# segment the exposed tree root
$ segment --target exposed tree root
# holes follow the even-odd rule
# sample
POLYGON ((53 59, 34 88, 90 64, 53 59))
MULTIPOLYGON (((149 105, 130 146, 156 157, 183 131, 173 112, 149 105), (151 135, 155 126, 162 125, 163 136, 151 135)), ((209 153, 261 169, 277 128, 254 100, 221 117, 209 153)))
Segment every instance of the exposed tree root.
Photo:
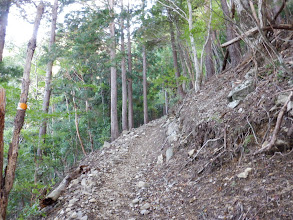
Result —
POLYGON ((269 151, 271 150, 271 149, 274 145, 277 139, 277 136, 279 132, 281 123, 282 123, 283 116, 286 110, 287 106, 290 101, 292 96, 293 96, 293 92, 291 92, 287 100, 281 109, 278 115, 276 125, 274 129, 272 137, 270 142, 265 146, 260 149, 254 153, 254 155, 269 151))

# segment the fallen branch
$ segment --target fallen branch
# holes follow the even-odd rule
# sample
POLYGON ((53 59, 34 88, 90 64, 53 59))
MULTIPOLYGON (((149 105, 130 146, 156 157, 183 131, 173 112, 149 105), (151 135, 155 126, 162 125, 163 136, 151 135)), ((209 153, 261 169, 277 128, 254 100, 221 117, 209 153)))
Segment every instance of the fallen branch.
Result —
POLYGON ((277 135, 279 132, 281 123, 282 123, 283 116, 287 108, 287 106, 290 101, 292 96, 293 96, 293 92, 291 92, 287 100, 281 109, 278 115, 276 125, 274 129, 273 134, 271 140, 267 145, 263 147, 259 150, 254 153, 254 155, 269 151, 274 145, 277 139, 277 135))
MULTIPOLYGON (((235 43, 239 41, 244 37, 248 37, 253 35, 258 32, 258 28, 256 27, 253 28, 245 32, 241 35, 221 45, 222 49, 223 48, 230 46, 230 45, 235 43)), ((293 25, 291 24, 282 24, 278 25, 275 25, 267 26, 261 29, 263 30, 263 31, 275 29, 293 30, 293 25)))
POLYGON ((85 173, 89 171, 88 165, 81 165, 75 170, 71 173, 66 176, 59 185, 56 189, 55 189, 47 196, 42 200, 40 202, 40 207, 43 208, 50 205, 54 204, 60 196, 65 190, 71 181, 72 180, 77 178, 83 173, 85 173))

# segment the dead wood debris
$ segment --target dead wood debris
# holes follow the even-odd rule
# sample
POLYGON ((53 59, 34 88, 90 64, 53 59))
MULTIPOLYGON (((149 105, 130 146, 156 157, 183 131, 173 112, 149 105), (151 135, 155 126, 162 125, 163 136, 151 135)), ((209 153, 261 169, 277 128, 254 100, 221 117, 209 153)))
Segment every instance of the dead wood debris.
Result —
POLYGON ((72 180, 78 178, 81 174, 86 173, 91 169, 87 166, 89 165, 80 165, 79 167, 65 177, 56 189, 55 189, 47 196, 42 200, 40 202, 40 207, 43 208, 50 205, 54 204, 60 196, 65 190, 66 188, 72 180))

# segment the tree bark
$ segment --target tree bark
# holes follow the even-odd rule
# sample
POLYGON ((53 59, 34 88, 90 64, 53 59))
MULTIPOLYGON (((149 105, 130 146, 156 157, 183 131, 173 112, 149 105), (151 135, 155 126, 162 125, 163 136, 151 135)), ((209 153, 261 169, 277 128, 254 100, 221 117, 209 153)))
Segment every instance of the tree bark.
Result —
POLYGON ((122 87, 122 129, 123 131, 128 129, 127 110, 127 85, 126 72, 125 53, 124 33, 124 24, 123 11, 124 13, 123 6, 123 0, 121 0, 121 50, 122 56, 121 65, 121 69, 122 87))
MULTIPOLYGON (((232 22, 229 21, 232 19, 229 10, 226 0, 221 0, 221 3, 225 18, 226 32, 228 42, 229 41, 236 37, 236 35, 234 31, 234 26, 232 22)), ((240 61, 241 57, 240 43, 239 42, 236 44, 234 44, 230 46, 228 48, 231 60, 231 63, 232 67, 236 67, 240 61)))
POLYGON ((147 70, 147 65, 146 61, 147 63, 146 56, 146 49, 144 44, 142 50, 143 56, 143 100, 144 116, 144 124, 147 124, 148 122, 148 112, 147 95, 147 78, 146 74, 147 70))
POLYGON ((2 185, 3 179, 3 174, 2 174, 4 162, 4 136, 3 138, 4 133, 5 117, 6 99, 6 93, 4 89, 2 88, 0 88, 0 190, 2 185))
MULTIPOLYGON (((90 121, 88 117, 88 131, 90 142, 91 150, 93 153, 94 149, 94 144, 92 135, 91 130, 90 121)), ((86 100, 86 112, 88 115, 89 105, 88 100, 86 100)))
MULTIPOLYGON (((179 81, 180 75, 178 64, 177 54, 177 50, 175 42, 175 36, 172 22, 173 21, 169 20, 170 33, 171 39, 171 43, 173 59, 173 63, 175 72, 175 76, 177 87, 177 92, 180 99, 181 101, 185 96, 185 94, 183 90, 182 85, 179 81)), ((170 12, 170 10, 168 10, 169 17, 171 17, 170 12)))
POLYGON ((189 35, 191 46, 193 56, 193 60, 195 69, 196 77, 195 87, 195 91, 199 91, 201 89, 202 81, 202 73, 200 69, 200 66, 197 54, 196 46, 195 45, 194 38, 192 34, 193 25, 192 22, 192 8, 191 1, 189 0, 187 0, 189 16, 188 17, 189 31, 189 35))
POLYGON ((168 97, 168 93, 166 89, 164 90, 165 100, 165 110, 164 114, 167 115, 169 110, 169 104, 168 97))
POLYGON ((114 0, 109 0, 109 6, 111 21, 109 27, 110 25, 110 33, 111 41, 110 50, 111 70, 111 141, 114 141, 119 135, 118 121, 117 106, 117 81, 116 64, 116 60, 115 62, 116 57, 116 53, 115 48, 116 50, 115 35, 115 25, 114 18, 115 20, 114 13, 114 0))
POLYGON ((209 38, 206 45, 205 52, 206 53, 205 60, 206 74, 206 78, 208 79, 212 76, 214 75, 215 71, 213 59, 212 46, 211 35, 209 35, 209 38))
POLYGON ((28 97, 29 88, 30 82, 30 76, 31 64, 34 53, 36 46, 37 33, 44 10, 44 5, 41 1, 37 8, 37 14, 35 19, 32 38, 30 40, 28 44, 26 60, 23 76, 21 93, 20 98, 19 105, 14 121, 14 129, 13 133, 12 142, 10 145, 8 155, 8 160, 7 165, 5 169, 5 181, 2 183, 0 195, 0 215, 3 220, 6 216, 6 210, 8 203, 8 197, 13 185, 15 177, 16 164, 18 155, 19 144, 19 140, 20 132, 23 127, 26 109, 26 105, 28 97))
POLYGON ((127 24, 127 28, 128 46, 128 72, 130 77, 128 80, 128 125, 129 129, 132 129, 134 127, 133 112, 133 104, 132 85, 132 78, 131 80, 132 74, 132 57, 131 46, 130 27, 130 16, 129 1, 128 4, 128 9, 127 24))
MULTIPOLYGON (((42 109, 43 113, 48 113, 49 106, 50 102, 51 92, 52 70, 54 59, 50 58, 50 59, 47 64, 46 76, 45 85, 45 91, 43 100, 42 109)), ((52 53, 52 48, 55 42, 56 30, 56 26, 58 7, 58 0, 55 0, 54 3, 52 10, 52 15, 51 30, 49 46, 49 53, 52 53)), ((38 169, 38 164, 42 157, 42 154, 41 143, 45 143, 45 139, 44 135, 46 135, 47 131, 46 132, 47 126, 47 120, 45 119, 44 118, 39 131, 39 145, 37 151, 37 156, 36 169, 38 169)))
POLYGON ((8 16, 11 3, 11 0, 2 0, 0 4, 0 62, 2 62, 3 58, 3 54, 5 42, 6 33, 6 29, 8 21, 8 16))

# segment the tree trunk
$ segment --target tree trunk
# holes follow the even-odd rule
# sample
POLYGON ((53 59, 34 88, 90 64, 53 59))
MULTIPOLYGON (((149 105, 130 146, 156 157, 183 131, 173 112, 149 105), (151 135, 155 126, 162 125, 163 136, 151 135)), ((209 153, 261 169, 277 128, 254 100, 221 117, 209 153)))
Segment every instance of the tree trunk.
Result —
POLYGON ((121 41, 121 50, 122 56, 121 65, 121 69, 122 87, 122 129, 123 131, 128 129, 127 112, 127 85, 126 72, 125 53, 124 33, 124 23, 123 12, 124 14, 123 5, 123 0, 121 0, 121 41))
POLYGON ((3 174, 2 174, 4 162, 4 136, 3 138, 4 133, 5 117, 6 99, 6 93, 4 89, 2 88, 0 88, 0 189, 1 189, 3 178, 3 174))
POLYGON ((188 19, 189 29, 189 36, 192 50, 193 56, 193 60, 195 69, 196 77, 195 87, 195 91, 199 91, 201 89, 202 81, 202 73, 200 69, 200 66, 197 55, 197 52, 194 40, 192 33, 193 24, 192 23, 192 10, 191 1, 189 0, 187 0, 189 15, 188 19))
MULTIPOLYGON (((48 62, 47 65, 46 75, 45 86, 45 90, 42 108, 43 113, 48 113, 49 106, 50 102, 51 91, 52 71, 52 70, 54 59, 51 58, 48 62)), ((55 0, 54 3, 52 10, 51 34, 50 38, 49 47, 49 53, 52 53, 52 48, 55 42, 55 38, 56 34, 55 33, 56 29, 56 25, 58 9, 58 0, 55 0)), ((42 157, 42 154, 41 143, 45 143, 45 138, 47 126, 47 120, 45 119, 44 118, 39 131, 39 145, 37 151, 37 156, 36 169, 38 169, 38 164, 42 157)))
MULTIPOLYGON (((221 3, 225 18, 226 18, 225 22, 226 28, 227 41, 229 41, 236 37, 236 35, 234 31, 234 26, 232 22, 228 22, 230 21, 232 17, 230 15, 229 9, 226 0, 221 0, 221 3)), ((231 63, 232 67, 236 67, 240 61, 241 57, 240 43, 238 42, 228 47, 229 52, 231 60, 231 63)))
POLYGON ((6 30, 8 20, 8 16, 11 3, 11 0, 2 0, 0 4, 0 62, 2 62, 3 58, 3 54, 5 42, 6 30))
MULTIPOLYGON (((178 95, 182 101, 183 97, 184 99, 185 94, 182 88, 182 86, 180 82, 179 83, 180 74, 178 64, 177 54, 177 50, 175 42, 175 36, 172 22, 173 21, 169 20, 170 33, 171 39, 171 44, 173 57, 173 61, 175 73, 176 82, 177 86, 177 91, 178 95)), ((169 18, 170 16, 170 10, 168 10, 169 18)))
POLYGON ((6 215, 6 210, 8 203, 8 197, 13 185, 15 176, 16 165, 18 154, 19 144, 19 140, 20 132, 23 127, 26 109, 26 105, 28 97, 29 88, 30 82, 30 76, 31 64, 34 53, 36 46, 37 33, 44 10, 44 5, 42 1, 37 8, 37 14, 35 19, 32 38, 30 40, 28 44, 26 61, 24 69, 20 99, 15 118, 14 123, 14 129, 13 133, 12 142, 10 145, 8 155, 8 160, 7 165, 5 169, 5 181, 6 182, 2 183, 0 195, 0 219, 5 219, 6 215))
POLYGON ((142 50, 143 54, 143 100, 144 116, 144 124, 147 124, 148 122, 148 113, 147 96, 147 78, 146 74, 147 70, 146 55, 146 49, 144 44, 142 50))
POLYGON ((209 38, 206 45, 205 52, 206 53, 205 60, 206 74, 206 78, 208 79, 213 75, 214 75, 215 72, 213 59, 212 46, 211 35, 209 35, 209 38))
POLYGON ((165 110, 164 114, 167 115, 168 113, 169 107, 168 109, 169 104, 168 97, 168 93, 166 89, 164 90, 165 98, 165 110))
POLYGON ((79 142, 81 146, 83 154, 86 156, 86 152, 84 146, 83 141, 82 141, 79 129, 78 117, 77 112, 77 106, 75 101, 74 92, 72 92, 73 98, 73 102, 75 113, 75 123, 77 136, 79 140, 79 142))
POLYGON ((133 101, 132 96, 133 98, 132 92, 133 94, 132 87, 132 79, 129 78, 128 81, 128 123, 129 129, 130 129, 134 128, 133 111, 133 101))
POLYGON ((132 129, 134 127, 133 114, 133 104, 132 85, 132 78, 131 80, 132 74, 132 59, 131 46, 130 27, 130 18, 129 1, 128 4, 128 10, 127 23, 127 27, 128 45, 128 72, 130 77, 128 80, 128 125, 129 129, 132 129))
MULTIPOLYGON (((94 144, 92 136, 90 122, 89 117, 88 120, 88 131, 91 148, 92 153, 94 150, 94 144)), ((88 114, 89 107, 88 100, 86 100, 86 113, 88 114)))
POLYGON ((114 141, 119 135, 118 123, 117 104, 117 81, 116 64, 115 57, 116 59, 116 54, 115 50, 116 46, 115 41, 115 36, 114 7, 114 0, 109 0, 109 5, 111 21, 109 27, 110 25, 110 33, 111 41, 110 50, 111 70, 111 141, 114 141))

